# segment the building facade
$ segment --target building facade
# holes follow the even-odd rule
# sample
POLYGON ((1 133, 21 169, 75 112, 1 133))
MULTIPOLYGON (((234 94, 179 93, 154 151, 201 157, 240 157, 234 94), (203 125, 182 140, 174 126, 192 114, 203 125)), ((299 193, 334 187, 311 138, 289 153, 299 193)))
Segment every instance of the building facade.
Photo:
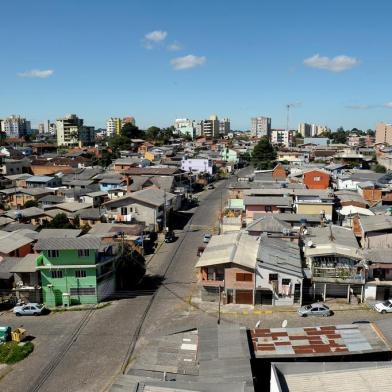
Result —
POLYGON ((112 137, 116 135, 120 134, 122 126, 122 121, 120 118, 112 117, 108 119, 106 125, 106 136, 108 137, 112 137))
POLYGON ((223 119, 219 121, 219 134, 224 136, 229 134, 230 132, 230 119, 228 118, 223 118, 223 119))
POLYGON ((251 135, 258 138, 263 137, 265 136, 270 137, 271 131, 271 119, 272 118, 259 116, 260 117, 257 117, 251 118, 251 135))
POLYGON ((83 119, 78 118, 74 113, 68 116, 57 120, 56 121, 57 142, 58 146, 62 146, 89 145, 95 143, 95 132, 94 127, 84 126, 83 123, 83 119))
POLYGON ((178 135, 181 136, 190 136, 192 139, 197 136, 196 133, 196 129, 195 122, 192 120, 185 118, 183 119, 176 119, 174 123, 174 126, 178 135))
POLYGON ((376 143, 381 143, 385 144, 392 145, 392 124, 388 124, 381 122, 376 125, 376 143))
POLYGON ((218 117, 215 115, 211 115, 208 120, 203 120, 201 126, 202 124, 202 134, 207 137, 215 138, 219 137, 220 127, 220 123, 218 117))
POLYGON ((25 120, 27 119, 17 116, 13 115, 1 121, 1 131, 5 133, 7 137, 12 138, 19 138, 24 136, 30 133, 31 129, 30 121, 25 120))
POLYGON ((271 131, 271 142, 272 144, 276 144, 283 145, 287 147, 291 147, 292 146, 293 136, 293 131, 289 130, 277 129, 275 129, 271 131))

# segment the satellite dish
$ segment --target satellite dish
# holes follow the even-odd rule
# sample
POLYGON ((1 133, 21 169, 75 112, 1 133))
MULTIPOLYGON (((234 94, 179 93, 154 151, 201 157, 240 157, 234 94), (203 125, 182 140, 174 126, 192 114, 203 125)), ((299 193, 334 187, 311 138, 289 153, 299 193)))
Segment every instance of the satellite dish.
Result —
POLYGON ((310 249, 313 245, 313 242, 312 241, 308 241, 307 244, 307 245, 310 249))
POLYGON ((308 234, 308 230, 306 229, 304 229, 303 232, 304 235, 307 235, 308 234))
POLYGON ((260 324, 261 324, 261 320, 258 320, 255 326, 256 329, 259 328, 260 324))
POLYGON ((283 321, 281 326, 283 327, 281 328, 286 328, 288 323, 287 320, 285 320, 283 321))

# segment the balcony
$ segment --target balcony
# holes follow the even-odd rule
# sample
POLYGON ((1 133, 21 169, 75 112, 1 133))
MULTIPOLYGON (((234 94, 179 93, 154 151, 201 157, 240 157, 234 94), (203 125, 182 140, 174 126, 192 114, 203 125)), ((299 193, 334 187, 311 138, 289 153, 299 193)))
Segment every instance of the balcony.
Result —
POLYGON ((207 287, 224 287, 224 280, 204 280, 200 281, 200 284, 207 287))
POLYGON ((365 275, 355 269, 345 268, 338 268, 328 267, 322 268, 318 267, 313 269, 312 274, 312 278, 313 282, 323 282, 336 283, 359 284, 365 284, 365 275))

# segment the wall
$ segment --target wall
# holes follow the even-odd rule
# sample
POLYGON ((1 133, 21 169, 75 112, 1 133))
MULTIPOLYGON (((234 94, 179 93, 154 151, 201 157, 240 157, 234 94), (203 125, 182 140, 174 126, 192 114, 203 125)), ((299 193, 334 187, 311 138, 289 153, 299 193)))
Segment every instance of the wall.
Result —
POLYGON ((304 173, 303 179, 303 183, 305 184, 308 189, 326 189, 329 187, 330 181, 330 175, 326 173, 319 171, 314 170, 316 171, 312 171, 304 173), (317 178, 321 179, 318 181, 316 181, 316 177, 317 178))
POLYGON ((359 189, 359 194, 366 200, 373 203, 373 202, 377 202, 381 201, 382 197, 382 193, 381 189, 359 189))
POLYGON ((255 285, 254 280, 254 272, 249 270, 250 269, 233 267, 234 268, 226 268, 225 271, 225 289, 232 289, 249 290, 253 290, 255 285), (252 276, 252 281, 248 282, 249 281, 243 282, 245 281, 237 281, 236 276, 237 273, 250 273, 252 276))
POLYGON ((385 248, 392 247, 392 233, 376 232, 370 232, 372 233, 367 233, 366 236, 365 240, 362 240, 361 243, 364 248, 385 248))
POLYGON ((326 205, 321 203, 317 203, 311 204, 302 203, 300 204, 296 204, 296 213, 299 214, 320 214, 323 209, 325 211, 325 215, 327 219, 332 219, 333 211, 333 206, 331 205, 326 205))
POLYGON ((265 210, 266 206, 262 205, 248 205, 245 207, 246 211, 246 218, 249 219, 253 219, 254 212, 255 213, 278 213, 281 211, 275 206, 271 206, 272 211, 268 211, 268 212, 265 210))

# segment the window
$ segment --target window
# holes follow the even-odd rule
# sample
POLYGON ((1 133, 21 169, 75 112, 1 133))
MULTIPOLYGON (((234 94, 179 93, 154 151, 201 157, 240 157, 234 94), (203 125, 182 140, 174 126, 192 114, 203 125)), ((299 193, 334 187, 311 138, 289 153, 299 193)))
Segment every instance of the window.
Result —
POLYGON ((51 271, 51 277, 54 279, 58 279, 63 278, 63 271, 61 270, 55 270, 51 271))
POLYGON ((265 207, 265 211, 268 212, 272 212, 272 206, 268 205, 266 206, 265 207))
POLYGON ((51 258, 58 258, 59 256, 59 251, 57 250, 48 250, 48 257, 51 258))
POLYGON ((269 282, 274 281, 278 281, 278 274, 269 274, 269 282))
POLYGON ((78 256, 81 257, 88 257, 90 255, 89 250, 90 249, 79 249, 78 252, 78 256))
POLYGON ((127 207, 121 207, 121 215, 127 215, 127 207))
POLYGON ((236 273, 236 281, 251 282, 252 280, 252 274, 248 273, 236 273))
POLYGON ((75 277, 78 278, 85 278, 86 276, 86 270, 75 270, 75 277))
POLYGON ((316 182, 320 182, 321 181, 321 177, 320 176, 317 176, 313 177, 313 180, 316 182))
POLYGON ((282 279, 282 285, 290 285, 291 283, 291 279, 282 279))
POLYGON ((70 288, 70 294, 71 296, 86 295, 95 295, 96 293, 95 287, 80 287, 76 288, 70 288))

